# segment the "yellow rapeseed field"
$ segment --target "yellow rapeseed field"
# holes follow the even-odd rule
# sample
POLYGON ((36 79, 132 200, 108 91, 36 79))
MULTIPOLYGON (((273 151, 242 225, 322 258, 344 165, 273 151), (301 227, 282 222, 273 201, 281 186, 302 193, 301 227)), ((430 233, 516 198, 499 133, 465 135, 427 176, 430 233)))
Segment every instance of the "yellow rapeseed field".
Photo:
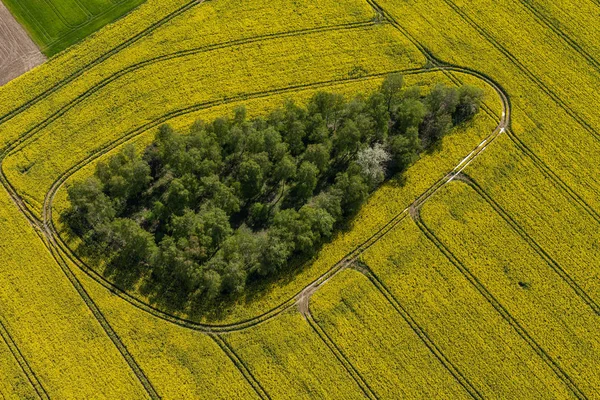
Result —
POLYGON ((112 293, 81 271, 75 266, 71 267, 103 311, 107 319, 145 373, 159 395, 164 398, 200 398, 208 395, 212 398, 230 399, 235 398, 257 398, 256 394, 240 372, 213 340, 204 333, 188 329, 160 319, 141 310, 112 293))
POLYGON ((484 88, 486 109, 467 125, 445 137, 440 150, 425 154, 399 179, 391 179, 372 195, 354 219, 297 274, 277 282, 255 298, 244 298, 213 316, 186 325, 135 301, 151 302, 137 292, 125 293, 87 272, 52 247, 44 224, 29 222, 3 187, 0 197, 0 397, 13 398, 333 398, 547 398, 600 397, 600 308, 600 179, 600 114, 600 40, 598 0, 574 3, 522 0, 479 1, 455 0, 330 0, 317 2, 306 0, 148 0, 132 13, 0 89, 0 148, 9 150, 0 167, 7 181, 35 215, 43 216, 51 206, 53 221, 61 231, 59 215, 68 206, 65 187, 92 174, 97 161, 105 159, 129 142, 141 149, 150 142, 162 122, 184 131, 195 119, 210 120, 244 104, 250 116, 263 115, 290 98, 302 104, 319 89, 351 96, 375 90, 389 71, 405 71, 406 85, 419 84, 425 92, 438 83, 467 83, 484 88), (361 254, 354 270, 342 270, 299 306, 293 297, 400 214, 404 216, 395 227, 361 254), (510 113, 510 123, 479 157, 417 210, 406 208, 494 132, 505 111, 510 113), (468 74, 438 70, 445 62, 479 71, 498 83, 511 100, 506 110, 493 88, 468 74), (272 318, 263 316, 282 304, 290 305, 272 318), (66 181, 53 199, 52 185, 64 177, 66 181), (437 60, 428 59, 418 48, 428 50, 437 60))
MULTIPOLYGON (((493 130, 497 122, 482 113, 475 118, 472 125, 445 138, 441 151, 425 155, 408 171, 402 184, 393 181, 385 185, 375 192, 352 222, 353 228, 338 235, 335 240, 324 246, 315 259, 290 281, 286 279, 285 284, 276 283, 259 299, 249 302, 241 301, 223 312, 221 322, 229 323, 256 316, 274 307, 287 300, 318 276, 323 273, 410 204, 417 197, 455 165, 486 136, 493 130)), ((197 118, 208 120, 217 116, 229 114, 238 103, 216 107, 172 120, 172 125, 176 128, 185 130, 197 118)), ((368 93, 380 85, 381 79, 332 86, 327 89, 351 96, 356 93, 368 93)), ((282 104, 288 93, 280 96, 271 96, 267 99, 250 100, 243 102, 251 114, 261 114, 282 104)), ((425 90, 437 82, 447 82, 441 72, 429 72, 406 76, 406 85, 417 84, 423 85, 425 90)), ((53 203, 54 207, 53 216, 55 223, 60 227, 59 215, 67 207, 65 187, 59 190, 53 203)), ((486 91, 486 101, 492 109, 500 113, 497 95, 488 87, 483 86, 486 91)), ((95 162, 81 169, 68 180, 66 186, 73 181, 82 179, 92 173, 95 162)), ((137 142, 141 150, 153 137, 155 129, 139 137, 137 142)), ((295 93, 294 98, 301 102, 305 101, 314 93, 314 89, 295 93)), ((456 75, 467 83, 478 84, 476 80, 468 76, 456 75)), ((71 246, 75 247, 77 243, 73 242, 71 246)))
POLYGON ((4 399, 32 399, 37 397, 34 387, 28 379, 27 375, 18 363, 15 357, 11 351, 8 344, 4 341, 0 341, 0 370, 2 373, 2 379, 0 379, 0 396, 4 399))
POLYGON ((364 253, 362 259, 387 288, 396 300, 416 322, 449 360, 484 397, 510 398, 514 397, 533 398, 551 398, 562 399, 570 397, 567 387, 560 382, 552 371, 485 300, 423 234, 412 220, 406 218, 389 234, 364 253))
POLYGON ((295 309, 280 315, 275 319, 250 329, 225 335, 224 339, 230 344, 234 351, 246 364, 249 369, 263 386, 266 392, 273 398, 303 398, 310 397, 334 399, 358 399, 365 398, 359 387, 319 336, 295 309))
POLYGON ((523 155, 507 137, 503 137, 475 163, 468 167, 466 171, 492 199, 515 224, 524 231, 524 239, 538 245, 541 250, 547 253, 547 259, 563 269, 596 303, 600 303, 600 232, 597 228, 599 222, 597 216, 586 211, 585 204, 574 200, 569 194, 553 183, 531 159, 523 155))
MULTIPOLYGON (((377 2, 399 20, 408 33, 444 61, 473 68, 490 76, 502 85, 510 97, 512 108, 512 124, 516 135, 568 184, 596 209, 600 211, 600 181, 596 178, 600 173, 597 155, 600 151, 600 126, 598 114, 595 109, 599 94, 594 89, 600 86, 599 70, 557 35, 553 34, 517 1, 483 2, 461 2, 459 7, 449 0, 436 0, 401 2, 388 0, 377 2)), ((588 30, 579 25, 583 32, 588 30)))
POLYGON ((70 109, 57 120, 37 134, 33 140, 7 158, 3 165, 4 172, 22 197, 39 210, 44 197, 53 182, 60 174, 95 150, 131 132, 144 129, 144 125, 154 121, 166 119, 173 112, 188 113, 228 98, 238 98, 271 91, 326 82, 335 82, 363 76, 419 67, 424 63, 423 58, 389 25, 376 25, 356 29, 322 32, 290 38, 277 38, 263 42, 231 47, 151 64, 104 87, 70 109), (212 60, 219 60, 219 68, 205 68, 212 60), (43 154, 53 154, 52 158, 44 158, 43 154), (70 145, 65 148, 64 141, 69 141, 70 145))
POLYGON ((0 192, 0 230, 2 234, 0 240, 0 308, 2 312, 2 322, 49 396, 59 398, 89 397, 126 398, 136 399, 145 397, 144 390, 128 365, 101 327, 35 232, 10 199, 3 188, 0 192))
POLYGON ((540 355, 553 361, 559 373, 568 377, 579 390, 593 397, 599 395, 600 374, 599 361, 597 355, 600 350, 600 332, 598 328, 598 316, 567 282, 561 278, 539 254, 515 233, 499 215, 465 183, 458 182, 447 186, 422 209, 423 221, 444 245, 504 309, 506 317, 516 321, 545 354, 540 355))
POLYGON ((337 275, 312 297, 311 310, 315 319, 339 347, 364 378, 379 398, 415 398, 419 397, 449 399, 469 398, 468 394, 427 348, 417 335, 369 280, 356 271, 346 270, 337 275))

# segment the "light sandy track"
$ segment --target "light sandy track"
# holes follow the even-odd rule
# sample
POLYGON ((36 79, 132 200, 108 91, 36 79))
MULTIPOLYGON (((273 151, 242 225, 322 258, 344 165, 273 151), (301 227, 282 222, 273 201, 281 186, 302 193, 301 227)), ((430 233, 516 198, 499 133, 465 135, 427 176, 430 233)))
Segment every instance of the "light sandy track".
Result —
POLYGON ((18 23, 4 4, 0 0, 0 86, 19 76, 44 62, 46 58, 27 34, 23 27, 18 23))

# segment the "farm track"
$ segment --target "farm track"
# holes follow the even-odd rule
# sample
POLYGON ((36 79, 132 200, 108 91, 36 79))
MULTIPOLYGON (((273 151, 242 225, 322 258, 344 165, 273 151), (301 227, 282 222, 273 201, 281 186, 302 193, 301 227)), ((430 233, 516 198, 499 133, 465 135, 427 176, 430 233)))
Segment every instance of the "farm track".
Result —
POLYGON ((309 309, 307 313, 303 313, 305 319, 313 330, 320 338, 323 342, 331 351, 353 379, 368 399, 378 399, 378 397, 363 377, 348 359, 341 349, 338 346, 318 323, 314 318, 309 309))
POLYGON ((82 75, 87 71, 105 61, 122 50, 128 47, 144 37, 149 35, 155 30, 176 17, 184 13, 195 6, 211 0, 192 0, 183 6, 155 22, 143 30, 102 55, 71 74, 50 88, 44 91, 38 95, 0 117, 0 125, 11 119, 17 115, 65 86, 82 75))
POLYGON ((303 29, 277 33, 268 34, 252 37, 229 41, 171 53, 146 60, 129 66, 121 70, 102 80, 69 102, 42 121, 29 129, 12 142, 7 145, 4 151, 8 153, 7 156, 18 151, 23 146, 36 140, 35 135, 79 104, 111 83, 127 75, 145 67, 156 63, 205 53, 231 47, 282 38, 306 35, 319 32, 349 30, 362 28, 375 25, 376 23, 372 21, 364 21, 360 22, 341 24, 322 27, 303 29))
POLYGON ((385 285, 370 268, 355 268, 360 272, 367 277, 380 293, 384 296, 386 300, 405 321, 433 355, 434 355, 443 366, 465 390, 473 399, 484 399, 484 396, 477 389, 452 362, 443 352, 429 336, 426 331, 422 328, 404 307, 400 303, 385 285))
POLYGON ((589 306, 596 315, 600 315, 600 307, 554 259, 550 256, 548 252, 537 243, 510 214, 487 193, 476 181, 466 174, 462 173, 456 177, 456 180, 465 183, 472 189, 509 225, 512 229, 517 234, 556 272, 575 293, 579 297, 589 306))
POLYGON ((260 383, 254 376, 248 367, 241 358, 237 355, 233 349, 221 335, 210 334, 210 336, 213 340, 230 359, 256 393, 258 397, 264 400, 271 400, 270 396, 260 383))
POLYGON ((30 383, 32 387, 39 397, 44 400, 49 399, 49 395, 24 357, 10 334, 3 323, 0 320, 0 335, 18 364, 30 383))
MULTIPOLYGON (((53 245, 57 246, 89 276, 104 286, 111 289, 128 302, 161 318, 185 327, 206 332, 229 332, 248 328, 271 318, 294 305, 306 292, 319 286, 351 263, 364 251, 371 246, 402 220, 408 214, 408 207, 399 213, 331 268, 305 288, 289 299, 278 306, 256 317, 234 323, 221 325, 203 324, 181 318, 158 309, 139 300, 125 291, 120 289, 110 282, 96 271, 83 263, 69 248, 57 231, 52 218, 52 203, 57 192, 69 177, 89 163, 148 130, 165 122, 172 118, 191 112, 241 100, 268 97, 272 95, 294 91, 318 88, 361 80, 379 78, 388 73, 382 73, 364 77, 315 83, 310 85, 303 85, 244 95, 214 102, 205 103, 173 113, 169 113, 130 132, 121 138, 98 150, 64 173, 57 179, 45 198, 43 210, 43 222, 36 219, 31 220, 52 240, 53 245)), ((424 201, 450 180, 476 157, 500 134, 504 131, 504 125, 508 119, 506 112, 502 124, 488 138, 483 141, 453 170, 447 174, 416 200, 415 204, 419 204, 424 201)), ((0 179, 10 191, 24 213, 30 216, 34 215, 28 210, 26 205, 18 196, 4 175, 0 173, 0 179)), ((415 74, 436 71, 440 68, 401 71, 405 74, 415 74)), ((448 69, 459 71, 455 66, 448 69)))
POLYGON ((423 221, 420 216, 418 208, 412 215, 415 222, 422 232, 459 271, 469 282, 494 308, 511 326, 518 334, 553 371, 562 382, 565 383, 575 396, 580 399, 587 399, 586 395, 582 392, 567 373, 562 368, 535 340, 509 312, 488 290, 477 278, 441 241, 435 234, 423 221))

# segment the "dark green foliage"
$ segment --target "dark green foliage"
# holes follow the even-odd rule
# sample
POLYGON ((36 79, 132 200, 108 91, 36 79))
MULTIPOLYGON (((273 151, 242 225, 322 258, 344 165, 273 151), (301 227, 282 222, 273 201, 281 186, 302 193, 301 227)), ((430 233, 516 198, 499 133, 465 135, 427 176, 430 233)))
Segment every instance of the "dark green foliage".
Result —
POLYGON ((477 88, 436 86, 429 95, 422 96, 418 88, 403 88, 402 76, 392 75, 386 79, 380 90, 367 97, 358 96, 348 102, 340 95, 321 92, 314 95, 305 109, 290 101, 264 118, 248 119, 244 107, 236 108, 233 118, 219 118, 210 123, 196 122, 187 134, 176 133, 168 125, 161 126, 153 143, 139 156, 132 147, 127 147, 104 163, 98 163, 94 176, 70 187, 68 191, 71 207, 61 216, 70 228, 84 239, 80 251, 96 260, 105 259, 106 272, 120 282, 131 284, 143 277, 144 289, 156 298, 175 306, 197 308, 242 292, 249 283, 260 281, 296 267, 312 257, 323 244, 358 211, 369 195, 389 176, 403 171, 418 158, 420 152, 434 145, 456 124, 470 119, 478 111, 483 93, 477 88))

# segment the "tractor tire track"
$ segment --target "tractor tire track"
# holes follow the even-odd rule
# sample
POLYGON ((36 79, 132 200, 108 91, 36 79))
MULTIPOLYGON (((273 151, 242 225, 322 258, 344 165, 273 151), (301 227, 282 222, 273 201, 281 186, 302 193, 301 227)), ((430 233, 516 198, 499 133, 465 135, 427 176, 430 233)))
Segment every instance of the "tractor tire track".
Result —
POLYGON ((484 396, 479 391, 452 362, 428 335, 426 331, 422 328, 405 308, 404 308, 376 274, 369 268, 357 268, 356 270, 366 276, 369 280, 384 297, 387 301, 404 320, 432 354, 434 355, 443 366, 465 390, 473 399, 484 399, 484 396))
POLYGON ((499 204, 474 180, 468 175, 462 173, 455 179, 466 184, 478 194, 513 230, 517 234, 544 260, 575 293, 579 297, 589 306, 596 315, 600 315, 600 308, 597 304, 560 265, 560 264, 553 259, 546 250, 539 245, 514 219, 503 207, 499 204))
POLYGON ((252 373, 248 367, 227 342, 224 338, 219 335, 213 334, 208 334, 213 340, 230 359, 256 393, 258 397, 264 400, 270 400, 271 398, 264 388, 252 373))
POLYGON ((62 256, 57 248, 56 243, 52 237, 47 237, 43 231, 36 229, 36 232, 51 254, 54 259, 95 318, 117 349, 152 400, 161 398, 143 371, 129 351, 119 336, 110 324, 102 312, 85 289, 68 265, 68 263, 62 256))
POLYGON ((510 325, 517 333, 536 353, 552 370, 556 375, 571 391, 578 399, 587 399, 587 397, 578 387, 567 373, 562 368, 535 340, 509 312, 488 290, 478 279, 441 241, 427 225, 423 222, 418 208, 412 215, 415 222, 422 232, 459 271, 467 280, 510 325))
POLYGON ((528 78, 532 82, 547 95, 561 108, 583 128, 589 133, 598 141, 600 141, 600 133, 593 127, 567 104, 552 90, 540 79, 534 74, 516 57, 505 47, 501 44, 490 34, 476 22, 471 18, 459 7, 452 0, 442 0, 470 26, 474 29, 497 50, 501 53, 528 78))
POLYGON ((16 344, 12 336, 3 323, 0 320, 0 335, 8 347, 11 353, 15 359, 36 393, 40 398, 45 400, 50 398, 47 392, 25 358, 16 344))
POLYGON ((350 375, 368 399, 377 399, 379 398, 372 389, 367 382, 352 364, 343 352, 313 317, 309 309, 309 312, 303 314, 305 319, 313 330, 330 350, 350 375))
POLYGON ((31 140, 34 141, 38 139, 32 139, 35 135, 88 98, 108 85, 129 74, 153 64, 179 58, 196 55, 227 48, 281 38, 301 36, 316 33, 331 31, 338 31, 355 29, 359 29, 375 25, 377 24, 372 21, 363 21, 360 22, 340 24, 328 26, 295 30, 284 32, 268 34, 203 46, 196 48, 174 52, 148 59, 124 68, 105 78, 70 101, 39 123, 30 128, 13 141, 7 144, 3 152, 8 152, 7 156, 17 151, 31 140))
POLYGON ((533 5, 531 0, 519 0, 520 3, 537 19, 539 23, 545 26, 558 36, 570 47, 587 61, 595 70, 600 72, 600 62, 597 60, 580 45, 567 34, 562 31, 559 26, 546 16, 533 5))
POLYGON ((6 113, 0 117, 0 125, 13 118, 23 111, 51 95, 85 73, 87 71, 103 62, 151 33, 163 25, 192 8, 209 0, 192 0, 144 29, 140 32, 126 40, 104 54, 75 71, 59 82, 50 88, 37 95, 23 104, 6 113))

